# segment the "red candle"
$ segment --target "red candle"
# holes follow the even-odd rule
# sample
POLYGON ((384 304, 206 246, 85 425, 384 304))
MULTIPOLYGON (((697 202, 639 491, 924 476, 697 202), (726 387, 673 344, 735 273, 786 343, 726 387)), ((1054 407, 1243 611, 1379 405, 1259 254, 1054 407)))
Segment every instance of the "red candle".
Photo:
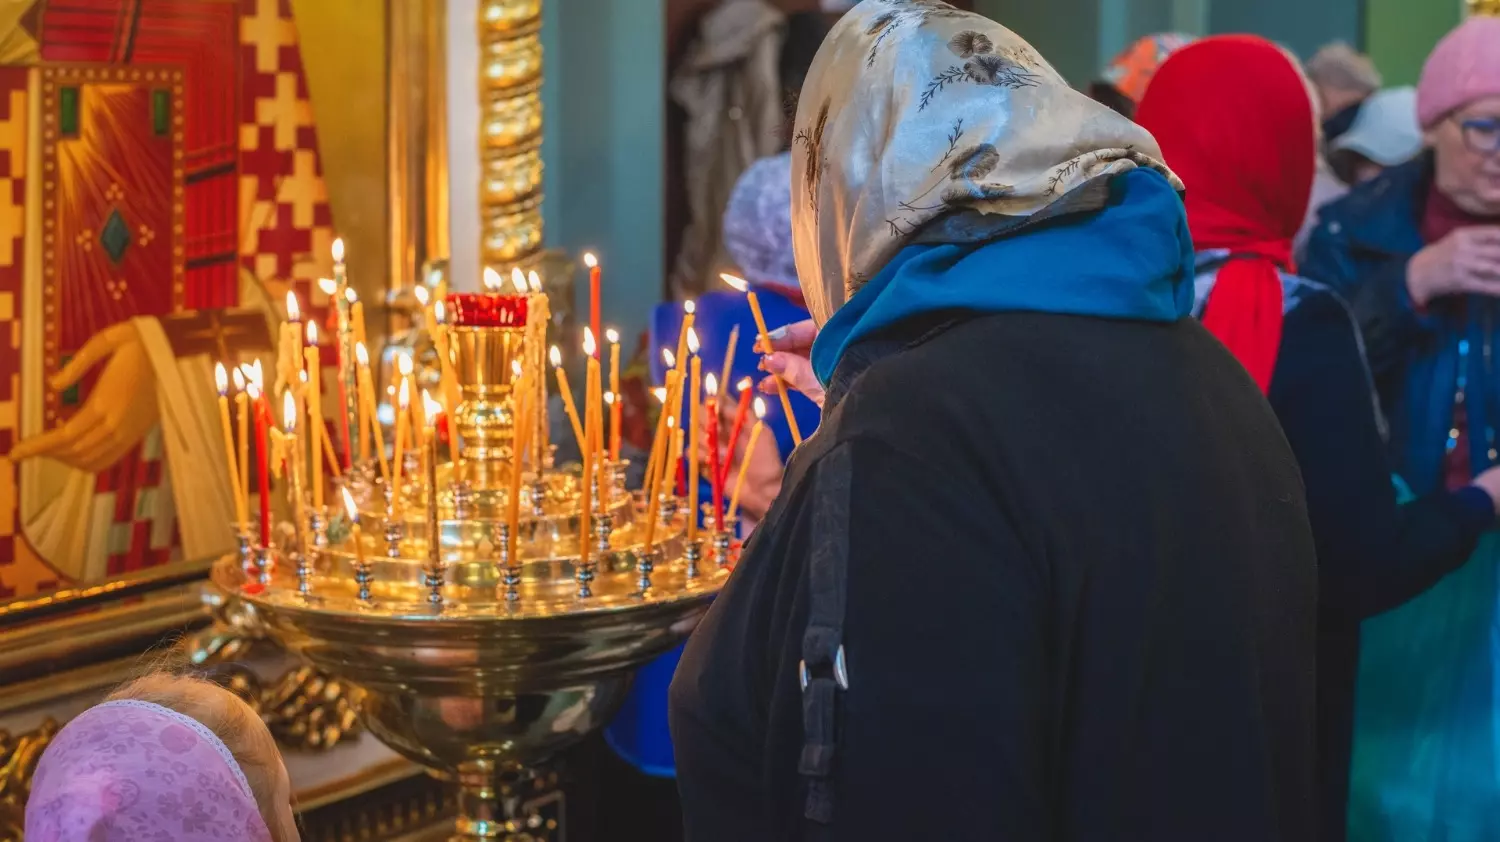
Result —
POLYGON ((705 424, 705 436, 708 448, 709 464, 709 473, 714 527, 716 531, 722 530, 722 486, 719 479, 720 472, 718 390, 714 377, 711 373, 708 379, 708 392, 706 396, 706 404, 707 416, 705 424))
POLYGON ((722 472, 718 477, 718 481, 721 488, 727 481, 727 475, 734 456, 737 443, 750 408, 753 389, 751 379, 747 377, 741 380, 737 386, 739 397, 735 418, 732 426, 727 449, 728 457, 722 466, 722 472))
POLYGON ((252 383, 247 386, 256 405, 255 424, 256 448, 259 454, 258 486, 260 517, 261 546, 268 547, 271 543, 271 530, 269 476, 269 444, 267 438, 267 428, 268 410, 258 383, 252 383))
MULTIPOLYGON (((600 292, 601 270, 597 258, 591 253, 586 253, 583 257, 584 262, 589 269, 590 299, 590 327, 595 337, 603 336, 601 329, 601 307, 600 292)), ((599 350, 597 346, 593 356, 598 359, 599 350)))
MULTIPOLYGON (((686 460, 677 460, 676 494, 680 498, 687 496, 686 460)), ((694 512, 692 516, 697 516, 694 512)))

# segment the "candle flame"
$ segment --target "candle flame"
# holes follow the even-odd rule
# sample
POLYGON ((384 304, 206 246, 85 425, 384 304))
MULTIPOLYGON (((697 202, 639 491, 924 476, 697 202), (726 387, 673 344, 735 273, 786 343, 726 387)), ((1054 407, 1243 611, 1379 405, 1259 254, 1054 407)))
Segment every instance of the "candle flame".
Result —
POLYGON ((502 284, 500 275, 493 268, 485 267, 483 271, 483 286, 488 290, 493 291, 499 289, 502 284))
POLYGON ((590 252, 586 252, 582 258, 585 265, 590 269, 596 268, 599 265, 596 256, 590 252))
POLYGON ((664 404, 667 396, 667 391, 665 387, 657 387, 652 389, 653 396, 660 402, 664 404))
POLYGON ((444 302, 441 299, 433 303, 433 311, 434 319, 437 324, 446 324, 446 310, 444 302))
POLYGON ((764 418, 766 413, 766 405, 764 401, 761 397, 755 397, 753 404, 753 409, 757 419, 760 420, 764 418))
POLYGON ((717 378, 712 372, 705 376, 704 389, 707 397, 712 398, 718 395, 719 386, 717 378))
POLYGON ((246 393, 251 400, 259 400, 261 396, 261 391, 258 384, 249 381, 246 386, 246 393))
POLYGON ((252 378, 254 382, 261 391, 264 391, 264 371, 260 360, 256 358, 253 362, 247 374, 252 378))
POLYGON ((663 347, 662 352, 662 358, 667 368, 671 369, 676 367, 676 358, 671 349, 663 347))
POLYGON ((687 347, 690 353, 697 354, 700 348, 700 343, 695 328, 689 327, 687 335, 687 347))
POLYGON ((410 376, 413 372, 413 363, 410 354, 401 354, 398 358, 398 371, 404 376, 410 376))
POLYGON ((297 412, 295 399, 290 389, 284 392, 283 407, 283 425, 287 432, 291 432, 295 430, 296 424, 297 412))
POLYGON ((423 406, 426 425, 430 428, 436 425, 438 415, 442 412, 442 405, 438 401, 434 400, 426 389, 422 389, 422 396, 423 406))
POLYGON ((369 359, 367 350, 364 342, 357 342, 355 348, 355 353, 358 364, 362 366, 369 366, 369 359))
POLYGON ((414 295, 420 305, 424 307, 427 306, 430 300, 430 291, 424 286, 418 285, 413 288, 414 295))
POLYGON ((235 368, 232 372, 232 376, 236 391, 242 392, 245 391, 247 381, 239 368, 235 368))
POLYGON ((543 286, 539 275, 534 269, 528 273, 528 281, 532 292, 540 294, 543 290, 543 286))
POLYGON ((522 365, 519 359, 512 359, 511 363, 512 379, 513 380, 519 379, 522 375, 523 370, 522 365))
POLYGON ((297 322, 301 320, 300 308, 294 291, 288 291, 286 295, 286 311, 288 321, 297 322))
POLYGON ((306 338, 308 346, 317 347, 319 343, 319 338, 317 325, 315 321, 310 320, 307 324, 306 331, 306 338))
POLYGON ((227 394, 229 379, 222 361, 215 364, 215 380, 218 392, 221 397, 227 394))
POLYGON ((528 292, 528 287, 526 277, 520 268, 517 267, 512 269, 511 276, 511 281, 517 292, 523 295, 528 292))
POLYGON ((615 394, 609 390, 603 393, 603 399, 605 403, 612 406, 615 402, 615 394))
POLYGON ((728 273, 721 273, 720 277, 727 285, 736 290, 742 292, 748 291, 749 287, 749 283, 743 279, 728 273))
POLYGON ((667 419, 666 424, 668 430, 674 429, 676 425, 676 420, 675 416, 669 415, 667 419))
POLYGON ((340 486, 340 490, 343 499, 344 505, 351 523, 357 527, 359 524, 359 513, 354 499, 347 486, 340 486))
POLYGON ((325 295, 332 296, 337 293, 337 282, 329 278, 320 278, 318 281, 318 287, 325 295))
POLYGON ((583 327, 584 334, 583 343, 583 350, 586 355, 591 357, 594 356, 597 346, 592 331, 588 326, 583 327))
POLYGON ((348 303, 352 304, 358 301, 358 295, 353 287, 346 286, 345 291, 345 298, 348 303))
POLYGON ((690 315, 695 313, 696 309, 696 304, 694 300, 688 299, 683 304, 684 313, 690 315))
POLYGON ((561 367, 562 361, 560 350, 555 344, 549 350, 549 359, 553 367, 561 367))
POLYGON ((345 256, 345 247, 342 238, 336 238, 332 244, 331 250, 332 258, 335 263, 343 263, 345 256))
POLYGON ((299 381, 303 384, 307 384, 309 379, 307 373, 305 369, 299 369, 298 374, 299 381))
POLYGON ((410 396, 409 381, 402 379, 398 394, 398 403, 401 410, 403 411, 407 410, 410 404, 410 396))
POLYGON ((617 330, 613 328, 607 328, 605 331, 605 339, 611 344, 618 344, 620 340, 620 336, 617 330))
POLYGON ((753 384, 752 379, 748 376, 741 379, 736 386, 737 391, 743 392, 751 388, 753 384))

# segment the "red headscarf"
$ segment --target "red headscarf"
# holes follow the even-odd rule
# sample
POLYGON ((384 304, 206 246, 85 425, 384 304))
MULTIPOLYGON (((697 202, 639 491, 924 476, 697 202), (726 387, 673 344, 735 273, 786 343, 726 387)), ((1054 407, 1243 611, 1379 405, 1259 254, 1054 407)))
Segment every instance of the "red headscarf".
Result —
POLYGON ((1135 119, 1156 137, 1168 165, 1186 184, 1185 205, 1196 249, 1228 249, 1231 257, 1220 271, 1203 316, 1203 324, 1230 349, 1264 391, 1269 387, 1280 341, 1283 316, 1283 291, 1277 269, 1292 270, 1292 242, 1304 219, 1314 178, 1316 155, 1315 114, 1307 84, 1291 58, 1276 45, 1255 36, 1219 36, 1201 40, 1174 53, 1157 72, 1140 105, 1135 119))

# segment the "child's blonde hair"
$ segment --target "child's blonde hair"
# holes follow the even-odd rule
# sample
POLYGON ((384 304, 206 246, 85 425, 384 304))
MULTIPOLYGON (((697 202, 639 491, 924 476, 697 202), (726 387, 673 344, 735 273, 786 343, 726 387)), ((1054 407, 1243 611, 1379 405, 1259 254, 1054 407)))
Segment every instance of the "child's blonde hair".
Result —
POLYGON ((192 718, 206 727, 221 740, 233 756, 251 787, 253 797, 275 842, 295 842, 298 838, 295 827, 288 828, 277 803, 287 797, 276 792, 277 785, 285 773, 280 754, 269 730, 256 712, 240 698, 222 687, 202 679, 165 672, 154 672, 123 685, 109 696, 108 701, 133 700, 155 704, 192 718))

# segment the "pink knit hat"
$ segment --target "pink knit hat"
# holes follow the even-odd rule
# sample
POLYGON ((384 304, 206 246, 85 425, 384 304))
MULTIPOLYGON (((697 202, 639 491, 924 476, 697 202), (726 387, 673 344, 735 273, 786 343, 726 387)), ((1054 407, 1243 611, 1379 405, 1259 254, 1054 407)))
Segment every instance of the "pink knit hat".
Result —
POLYGON ((1417 102, 1418 117, 1423 128, 1429 128, 1457 109, 1482 98, 1500 95, 1500 17, 1473 16, 1442 38, 1426 61, 1418 87, 1417 102))

